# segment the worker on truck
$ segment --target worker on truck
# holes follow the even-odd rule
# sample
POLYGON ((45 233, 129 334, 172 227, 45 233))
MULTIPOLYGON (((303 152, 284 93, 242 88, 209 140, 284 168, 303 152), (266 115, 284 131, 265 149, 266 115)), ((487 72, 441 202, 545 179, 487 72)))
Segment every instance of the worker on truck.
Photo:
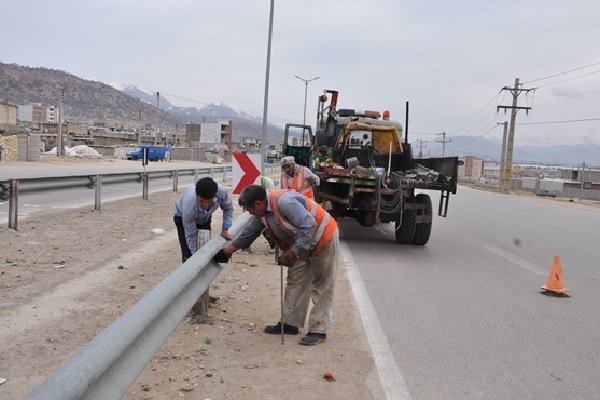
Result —
POLYGON ((223 212, 223 219, 221 235, 227 240, 231 240, 231 235, 228 231, 232 224, 233 218, 233 202, 225 187, 216 183, 211 177, 204 177, 197 181, 196 185, 188 188, 176 202, 174 208, 174 222, 177 228, 178 236, 182 254, 182 262, 184 262, 196 252, 197 248, 197 238, 198 230, 206 230, 210 231, 212 214, 220 207, 223 212))
POLYGON ((320 183, 319 177, 313 173, 306 167, 295 163, 295 158, 292 156, 287 156, 282 158, 281 165, 282 170, 280 180, 280 185, 281 189, 292 189, 301 193, 312 200, 314 199, 313 185, 318 186, 320 183))

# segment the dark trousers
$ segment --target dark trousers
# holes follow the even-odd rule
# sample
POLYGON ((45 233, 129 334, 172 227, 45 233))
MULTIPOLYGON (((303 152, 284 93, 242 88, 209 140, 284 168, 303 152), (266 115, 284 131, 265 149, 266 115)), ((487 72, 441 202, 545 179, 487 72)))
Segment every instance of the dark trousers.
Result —
MULTIPOLYGON (((175 224, 177 228, 179 242, 181 250, 182 256, 182 262, 184 262, 193 255, 187 244, 185 236, 185 231, 183 226, 182 217, 180 216, 174 216, 173 219, 175 224)), ((210 218, 206 223, 201 225, 197 224, 196 227, 200 230, 211 230, 211 222, 212 218, 210 218)))

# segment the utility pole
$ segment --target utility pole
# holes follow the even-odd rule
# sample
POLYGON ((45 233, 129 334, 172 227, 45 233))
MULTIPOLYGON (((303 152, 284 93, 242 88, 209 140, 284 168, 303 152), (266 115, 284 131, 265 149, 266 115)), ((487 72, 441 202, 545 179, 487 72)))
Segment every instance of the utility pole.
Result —
POLYGON ((422 153, 423 146, 423 142, 425 142, 421 139, 419 139, 417 140, 419 147, 419 152, 417 157, 419 158, 423 158, 423 151, 422 153))
POLYGON ((59 157, 63 156, 63 151, 62 128, 62 122, 63 108, 64 92, 64 88, 62 88, 61 91, 59 106, 58 115, 58 119, 57 142, 56 153, 57 157, 59 157))
POLYGON ((503 138, 502 145, 500 163, 499 178, 499 182, 498 191, 502 191, 504 187, 504 174, 506 154, 507 131, 508 123, 506 120, 504 123, 498 123, 498 125, 503 125, 503 138))
POLYGON ((159 136, 160 132, 159 125, 159 92, 156 92, 157 101, 156 102, 156 127, 155 136, 154 145, 158 145, 159 141, 159 136))
POLYGON ((584 180, 584 176, 586 165, 585 161, 583 161, 582 167, 580 181, 581 179, 580 185, 580 189, 579 200, 582 200, 583 196, 584 180))
POLYGON ((142 112, 141 108, 138 112, 138 129, 137 142, 138 146, 141 145, 142 131, 142 112))
POLYGON ((443 144, 442 157, 446 156, 445 155, 445 144, 447 143, 451 143, 451 138, 448 138, 448 140, 446 140, 446 133, 445 131, 436 135, 442 135, 442 140, 440 140, 436 139, 436 142, 441 143, 443 144))
POLYGON ((497 106, 497 111, 502 107, 506 113, 506 109, 511 109, 510 127, 506 147, 506 159, 503 174, 503 182, 504 180, 503 192, 507 193, 510 189, 511 185, 512 165, 513 156, 514 136, 517 110, 524 109, 528 115, 528 113, 531 107, 521 107, 517 106, 517 100, 521 92, 528 92, 536 89, 527 89, 519 88, 519 78, 515 78, 515 83, 513 88, 511 88, 506 86, 502 88, 502 91, 509 90, 513 97, 512 106, 497 106))

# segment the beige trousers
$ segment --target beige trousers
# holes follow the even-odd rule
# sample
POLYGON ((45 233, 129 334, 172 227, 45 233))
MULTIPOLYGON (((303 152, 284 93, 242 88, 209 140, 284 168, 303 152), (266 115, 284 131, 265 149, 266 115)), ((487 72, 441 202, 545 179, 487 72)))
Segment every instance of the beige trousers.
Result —
POLYGON ((296 263, 288 269, 286 290, 284 295, 283 314, 283 322, 289 325, 293 325, 302 328, 305 322, 310 300, 313 304, 308 323, 308 332, 325 333, 331 328, 333 315, 333 300, 338 258, 339 240, 338 230, 336 229, 331 240, 321 251, 318 256, 311 256, 306 260, 298 259, 296 263))

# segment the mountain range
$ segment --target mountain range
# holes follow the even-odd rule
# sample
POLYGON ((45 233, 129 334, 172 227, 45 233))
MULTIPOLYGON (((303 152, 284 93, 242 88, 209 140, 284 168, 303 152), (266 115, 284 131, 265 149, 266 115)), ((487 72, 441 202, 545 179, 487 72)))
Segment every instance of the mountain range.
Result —
MULTIPOLYGON (((149 123, 154 126, 156 119, 156 94, 143 91, 132 85, 120 85, 119 89, 102 82, 80 78, 64 71, 40 67, 30 67, 0 62, 0 100, 20 105, 38 103, 47 106, 60 104, 61 89, 64 89, 64 116, 67 121, 76 122, 103 122, 109 127, 137 128, 140 123, 140 112, 143 123, 149 123)), ((171 104, 167 97, 161 95, 159 99, 159 124, 162 132, 182 132, 186 123, 193 122, 215 122, 220 119, 232 120, 235 139, 245 137, 260 138, 262 134, 262 118, 256 117, 242 111, 237 111, 223 104, 209 104, 201 108, 189 107, 178 107, 171 104)), ((267 128, 267 143, 277 144, 281 142, 283 135, 282 128, 269 124, 267 128)))
MULTIPOLYGON (((47 106, 59 104, 61 89, 64 89, 64 104, 66 120, 77 122, 104 122, 108 126, 135 128, 139 126, 140 110, 142 115, 142 122, 154 125, 156 118, 156 93, 148 93, 131 84, 113 85, 97 81, 80 78, 67 72, 40 67, 30 67, 0 62, 0 100, 22 105, 33 103, 40 103, 47 106)), ((233 132, 236 139, 244 137, 261 138, 262 134, 262 118, 234 109, 223 104, 208 104, 201 108, 174 106, 167 97, 161 94, 159 98, 159 119, 162 132, 182 131, 185 124, 189 122, 215 122, 219 119, 233 120, 233 132)), ((593 143, 563 146, 515 146, 514 162, 581 165, 584 161, 587 165, 600 165, 600 146, 593 143)), ((484 138, 475 138, 471 136, 453 136, 443 149, 441 143, 426 143, 426 148, 422 150, 423 156, 460 156, 471 155, 491 161, 499 160, 501 143, 484 138)), ((280 145, 283 137, 283 128, 269 124, 267 130, 267 143, 280 145)), ((414 141, 413 152, 417 156, 419 149, 414 141)))
MULTIPOLYGON (((514 147, 513 162, 528 164, 569 165, 580 166, 584 162, 589 166, 600 166, 600 146, 592 143, 582 144, 545 146, 521 145, 514 147)), ((463 157, 471 155, 488 161, 497 162, 501 157, 502 142, 482 138, 475 138, 471 136, 451 136, 451 142, 446 144, 444 150, 441 143, 426 143, 427 148, 422 149, 423 157, 438 157, 442 155, 463 157)), ((418 146, 413 145, 413 152, 416 156, 419 151, 418 146)))

